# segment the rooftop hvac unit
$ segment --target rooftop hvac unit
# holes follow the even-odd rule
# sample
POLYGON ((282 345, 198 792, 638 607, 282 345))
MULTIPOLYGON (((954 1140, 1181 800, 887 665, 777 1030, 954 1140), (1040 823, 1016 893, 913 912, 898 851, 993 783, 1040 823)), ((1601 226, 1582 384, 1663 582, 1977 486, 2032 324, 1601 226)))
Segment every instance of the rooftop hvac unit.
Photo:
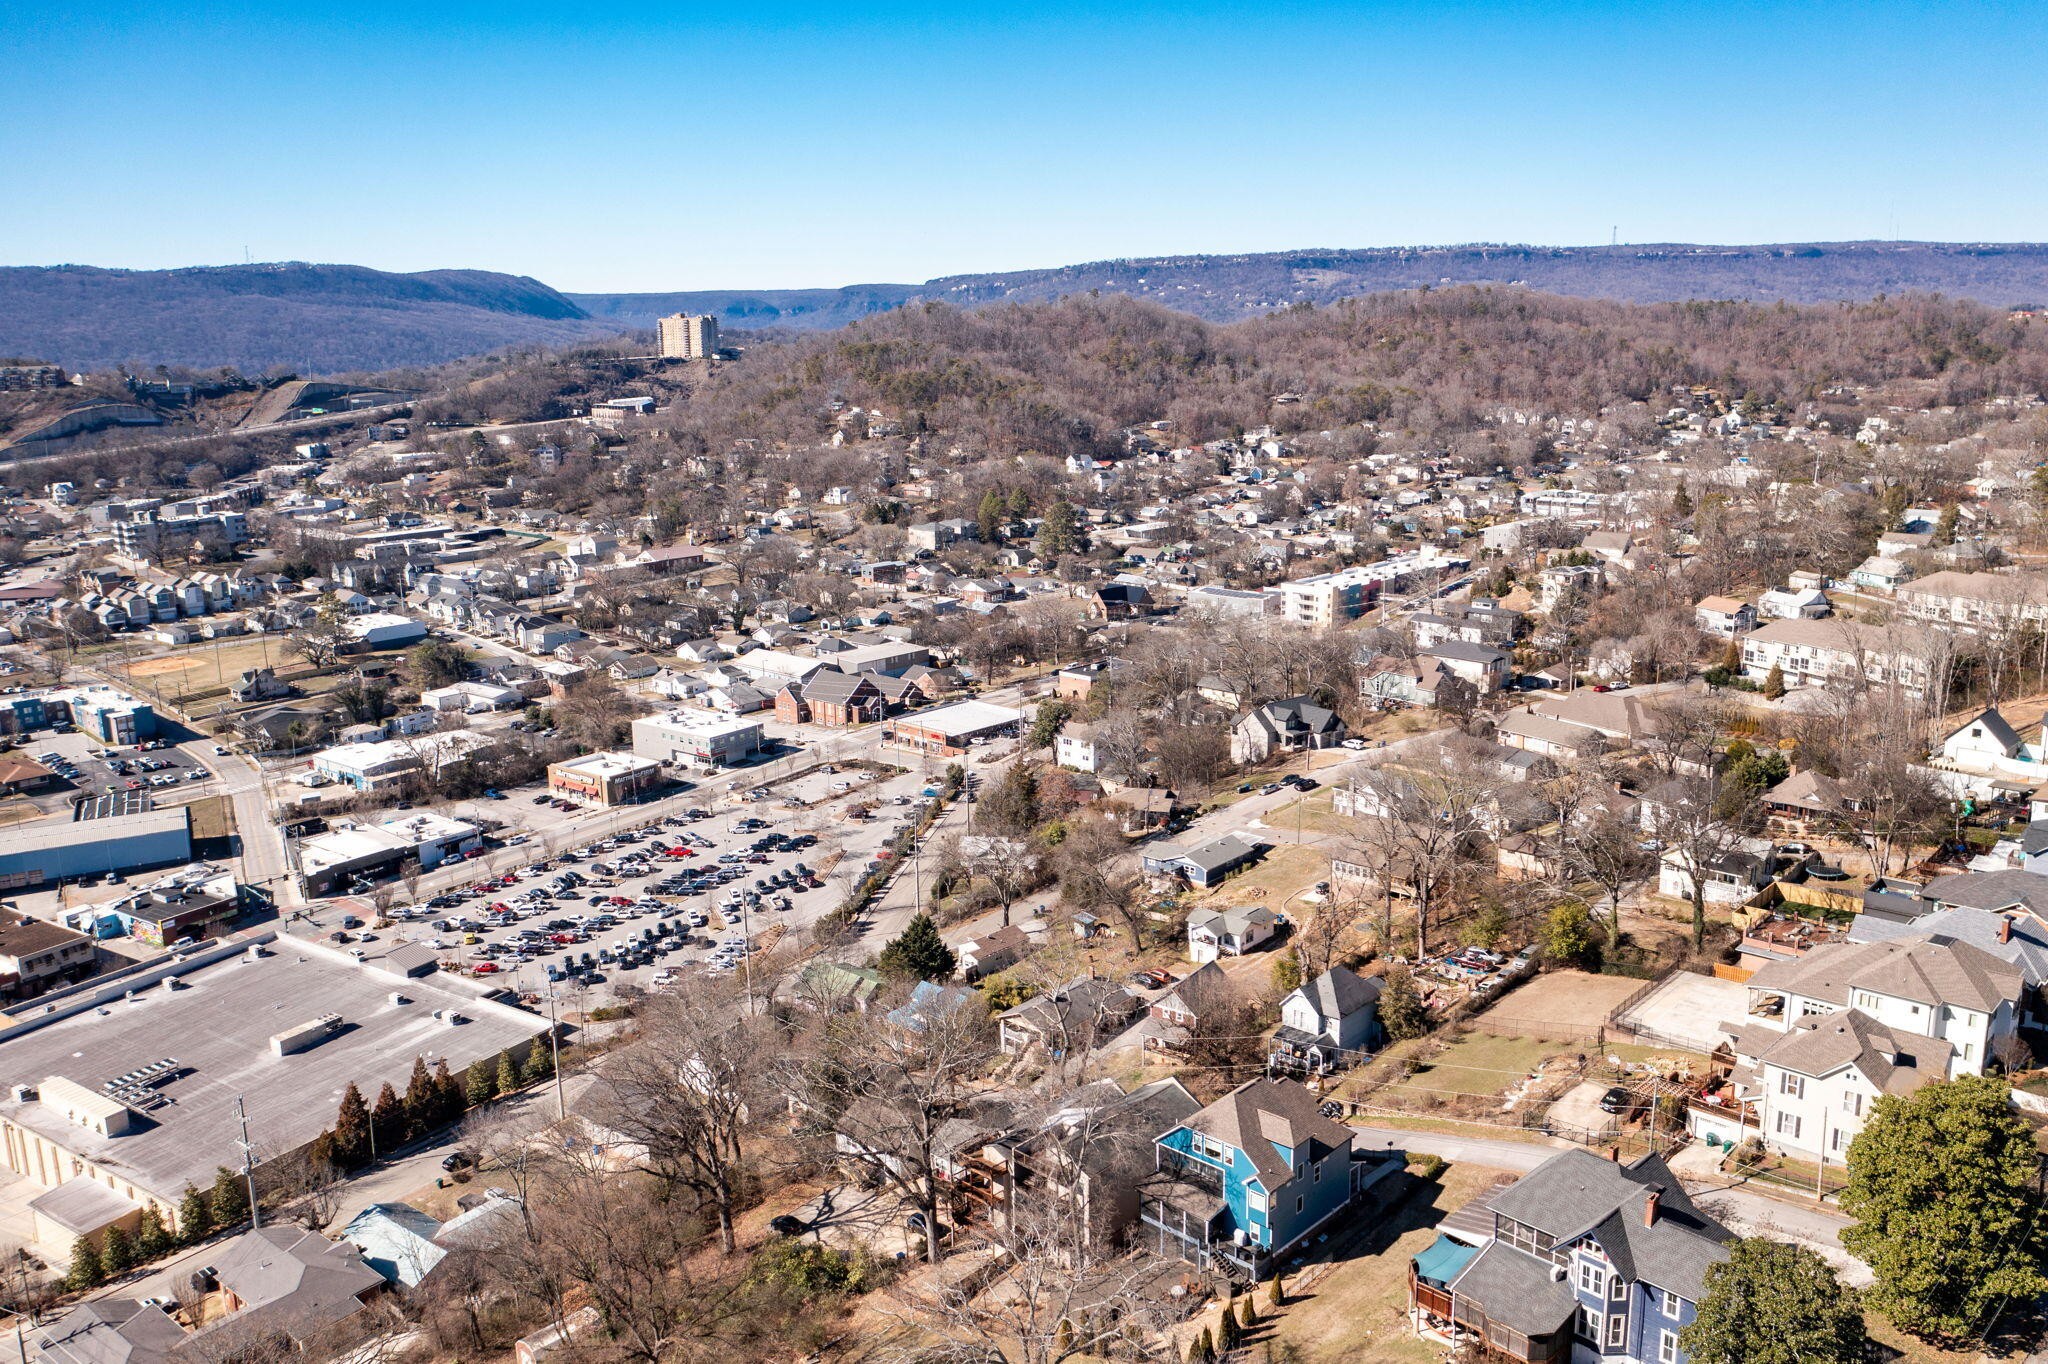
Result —
POLYGON ((410 1003, 410 998, 401 992, 394 991, 389 994, 389 1002, 395 1006, 402 1006, 410 1003))
POLYGON ((247 949, 244 955, 244 959, 251 962, 261 961, 265 955, 260 944, 252 943, 247 949))
POLYGON ((342 1014, 330 1013, 274 1035, 270 1038, 273 1054, 283 1056, 310 1049, 339 1031, 343 1022, 342 1014))
POLYGON ((17 1103, 24 1103, 36 1099, 38 1091, 33 1084, 14 1084, 10 1091, 13 1101, 17 1103))

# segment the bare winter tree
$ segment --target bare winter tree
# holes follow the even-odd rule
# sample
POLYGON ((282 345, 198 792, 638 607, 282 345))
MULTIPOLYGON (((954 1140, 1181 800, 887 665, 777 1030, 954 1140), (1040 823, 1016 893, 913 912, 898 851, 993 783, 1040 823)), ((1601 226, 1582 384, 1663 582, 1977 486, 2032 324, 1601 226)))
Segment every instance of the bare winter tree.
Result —
MULTIPOLYGON (((987 1013, 977 997, 966 995, 925 1008, 916 1027, 882 1026, 862 1014, 841 1011, 816 1018, 810 1032, 768 1064, 782 1092, 837 1136, 840 1155, 922 1212, 928 1229, 938 1228, 942 1190, 940 1128, 971 1106, 969 1083, 980 1076, 995 1051, 987 1013)), ((927 1236, 927 1256, 936 1263, 943 1253, 939 1236, 927 1236)))
POLYGON ((748 1161, 741 1142, 754 1105, 761 1103, 762 1056, 770 1041, 764 1022, 749 1015, 737 991, 700 977, 680 989, 649 997, 640 1007, 638 1043, 616 1056, 602 1074, 604 1123, 644 1149, 643 1169, 664 1183, 691 1194, 715 1218, 723 1251, 730 1255, 737 1249, 734 1222, 748 1161))
POLYGON ((1744 836, 1738 827, 1716 815, 1716 805, 1721 796, 1718 778, 1679 778, 1662 791, 1651 812, 1651 831, 1667 860, 1677 867, 1685 882, 1692 913, 1692 940, 1696 950, 1704 945, 1706 930, 1706 890, 1728 859, 1743 850, 1744 836))

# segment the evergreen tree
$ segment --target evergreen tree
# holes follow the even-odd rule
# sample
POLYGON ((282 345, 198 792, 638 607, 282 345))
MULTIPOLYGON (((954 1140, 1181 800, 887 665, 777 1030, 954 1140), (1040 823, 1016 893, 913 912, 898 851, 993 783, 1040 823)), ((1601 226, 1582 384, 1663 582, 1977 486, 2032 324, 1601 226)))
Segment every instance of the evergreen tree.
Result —
POLYGON ((1036 542, 1037 553, 1047 559, 1074 552, 1081 548, 1078 530, 1078 520, 1074 507, 1063 498, 1052 503, 1046 510, 1036 542))
POLYGON ((388 1081, 381 1088, 370 1115, 370 1126, 377 1154, 386 1157, 405 1143, 408 1135, 408 1122, 405 1104, 388 1081))
POLYGON ((1268 1299, 1269 1307, 1277 1309, 1284 1304, 1284 1287, 1280 1273, 1276 1271, 1269 1281, 1268 1292, 1268 1299))
POLYGON ((156 1206, 152 1203, 145 1206, 139 1220, 135 1238, 135 1248, 138 1262, 154 1261, 173 1248, 174 1243, 156 1206))
POLYGON ((1812 1251, 1797 1245, 1748 1237, 1733 1244, 1725 1261, 1708 1266, 1694 1321, 1681 1331, 1679 1345, 1693 1364, 1855 1364, 1864 1357, 1865 1327, 1853 1295, 1844 1289, 1827 1263, 1812 1251))
POLYGON ((223 1166, 217 1168, 217 1174, 209 1196, 211 1226, 222 1231, 234 1229, 249 1218, 249 1205, 244 1176, 223 1166))
POLYGON ((1687 487, 1682 482, 1673 496, 1671 507, 1674 518, 1681 520, 1691 517, 1695 510, 1693 500, 1687 487))
POLYGON ((2009 1087, 1993 1077, 1972 1075, 1925 1085, 1909 1096, 1882 1095, 1848 1150, 1850 1179, 1840 1207, 1858 1222, 1840 1233, 1843 1246, 1871 1267, 1876 1281, 1866 1298, 1900 1328, 1918 1335, 1960 1340, 1980 1330, 2002 1303, 2031 1300, 2048 1288, 2042 1269, 2048 1234, 2034 1201, 2039 1158, 2031 1129, 2009 1106, 2009 1087))
POLYGON ((468 1106, 464 1082, 452 1076, 447 1061, 443 1058, 436 1061, 433 1078, 438 1097, 436 1127, 444 1126, 461 1117, 468 1106))
POLYGON ((1196 1340, 1191 1355, 1191 1359, 1199 1359, 1204 1364, 1212 1364, 1216 1357, 1214 1338, 1209 1327, 1204 1326, 1196 1340))
POLYGON ((74 1291, 96 1287, 105 1280, 106 1273, 98 1244, 92 1238, 81 1235, 74 1242, 70 1269, 65 1280, 65 1287, 74 1291))
POLYGON ((887 974, 922 981, 935 981, 950 978, 957 968, 957 955, 943 941, 929 913, 919 913, 909 922, 901 935, 886 945, 879 956, 878 965, 887 974))
POLYGON ((188 1184, 181 1198, 178 1215, 179 1234, 184 1243, 191 1244, 204 1240, 211 1232, 213 1224, 211 1205, 206 1193, 188 1184))
POLYGON ((998 544, 1005 518, 1006 504, 1002 495, 993 487, 984 492, 977 509, 977 526, 982 544, 993 545, 998 544))
POLYGON ((490 1102, 497 1095, 497 1074, 495 1066, 480 1058, 467 1069, 464 1092, 467 1105, 473 1108, 490 1102))
POLYGON ((1720 670, 1732 675, 1739 675, 1743 666, 1742 650, 1739 638, 1731 637, 1724 648, 1719 663, 1720 670))
POLYGON ((528 1055, 522 1070, 523 1077, 527 1083, 535 1083, 550 1078, 553 1073, 553 1062, 549 1041, 546 1037, 536 1037, 530 1044, 528 1055))
POLYGON ((1230 1304, 1226 1303, 1220 1313, 1216 1337, 1216 1349, 1220 1355, 1227 1355, 1241 1344, 1238 1322, 1230 1304))
POLYGON ((346 1088, 340 1103, 333 1133, 332 1162, 342 1171, 356 1171, 368 1165, 372 1158, 371 1118, 368 1107, 356 1085, 352 1081, 346 1088))
POLYGON ((1935 533, 1935 542, 1942 545, 1952 545, 1957 537, 1958 509, 1956 504, 1950 503, 1945 505, 1940 515, 1935 533))
POLYGON ((1763 695, 1768 699, 1776 700, 1784 697, 1787 689, 1782 668, 1774 662, 1768 672, 1762 688, 1763 695))
POLYGON ((404 1098, 408 1132, 417 1134, 432 1130, 440 1125, 440 1094, 422 1056, 416 1056, 404 1098))
POLYGON ((1256 1323, 1258 1318, 1255 1304, 1254 1295, 1248 1293, 1239 1303, 1238 1316, 1240 1326, 1243 1332, 1248 1333, 1256 1323))
POLYGON ((1006 504, 1006 512, 1011 519, 1019 519, 1028 516, 1032 507, 1032 499, 1028 488, 1020 486, 1010 491, 1006 504))
POLYGON ((1429 1029, 1427 1013, 1409 971, 1403 967, 1395 967, 1384 976, 1378 1007, 1380 1023, 1389 1040, 1398 1041, 1421 1036, 1429 1029))
POLYGON ((1058 1322, 1055 1339, 1055 1359, 1062 1359, 1073 1352, 1074 1344, 1074 1334, 1070 1320, 1063 1316, 1058 1322))
POLYGON ((507 1095, 517 1091, 520 1083, 519 1068, 508 1048, 500 1054, 496 1067, 495 1084, 499 1095, 507 1095))
POLYGON ((106 1271, 111 1275, 118 1275, 133 1267, 136 1262, 135 1248, 129 1232, 119 1224, 108 1227, 103 1234, 102 1256, 106 1271))

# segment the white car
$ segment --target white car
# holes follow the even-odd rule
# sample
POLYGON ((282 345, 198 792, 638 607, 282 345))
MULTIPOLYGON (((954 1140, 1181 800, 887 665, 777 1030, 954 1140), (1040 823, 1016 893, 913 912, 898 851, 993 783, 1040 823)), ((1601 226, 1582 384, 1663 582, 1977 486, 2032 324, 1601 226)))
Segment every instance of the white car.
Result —
POLYGON ((1359 738, 1349 738, 1342 741, 1342 747, 1353 750, 1364 750, 1367 746, 1366 740, 1359 738))

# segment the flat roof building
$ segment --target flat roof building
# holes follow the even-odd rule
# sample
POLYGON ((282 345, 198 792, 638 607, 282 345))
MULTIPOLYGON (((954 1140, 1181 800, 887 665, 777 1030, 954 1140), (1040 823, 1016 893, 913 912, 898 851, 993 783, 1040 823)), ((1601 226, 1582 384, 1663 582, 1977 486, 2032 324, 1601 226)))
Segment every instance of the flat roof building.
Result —
POLYGON ((54 884, 69 879, 189 862, 192 855, 189 810, 183 806, 134 811, 116 819, 50 819, 0 829, 0 891, 54 884))
POLYGON ((338 828, 301 840, 296 847, 301 878, 308 894, 325 894, 352 878, 398 871, 410 860, 416 860, 422 870, 430 870, 451 859, 481 847, 481 831, 476 825, 430 812, 414 812, 376 825, 338 828))
POLYGON ((676 712, 636 719, 631 725, 634 755, 679 767, 708 767, 729 766, 745 760, 761 749, 765 729, 759 721, 708 713, 676 712))
POLYGON ((561 795, 604 807, 634 803, 651 795, 661 784, 660 765, 657 761, 630 753, 608 751, 591 754, 575 760, 551 764, 548 769, 548 789, 561 795))
POLYGON ((384 1082, 403 1090, 416 1057, 460 1069, 510 1048, 517 1054, 548 1028, 545 1019, 483 997, 476 988, 447 977, 410 978, 309 942, 267 934, 257 940, 161 960, 46 999, 47 1010, 0 1029, 0 1066, 16 1086, 0 1095, 0 1159, 41 1190, 95 1182, 137 1209, 152 1202, 170 1226, 185 1187, 209 1187, 219 1166, 240 1164, 235 1099, 246 1109, 250 1135, 266 1164, 297 1152, 331 1125, 339 1095, 351 1083, 372 1096, 384 1082), (275 1041, 295 1037, 317 1023, 304 1040, 282 1049, 275 1041))
POLYGON ((1025 718, 1024 712, 978 700, 966 700, 898 718, 891 723, 891 737, 896 744, 937 754, 959 754, 974 742, 1016 730, 1025 718))
POLYGON ((707 359, 715 356, 719 346, 718 322, 715 316, 679 313, 658 318, 658 352, 663 358, 707 359))

